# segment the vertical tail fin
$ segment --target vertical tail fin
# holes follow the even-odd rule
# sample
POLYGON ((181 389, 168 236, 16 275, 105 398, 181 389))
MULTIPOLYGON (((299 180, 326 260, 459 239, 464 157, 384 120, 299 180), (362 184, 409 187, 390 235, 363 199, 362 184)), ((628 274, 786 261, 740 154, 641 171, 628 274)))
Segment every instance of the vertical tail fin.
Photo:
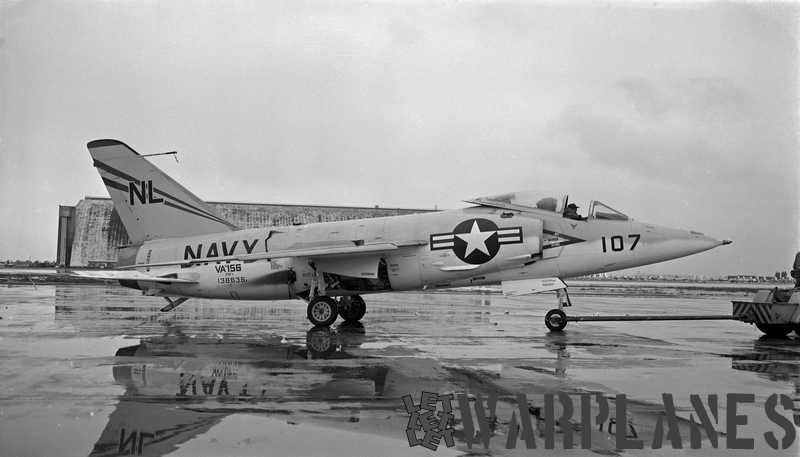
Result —
POLYGON ((106 186, 118 213, 132 243, 137 244, 143 241, 161 238, 199 235, 234 230, 238 228, 217 215, 200 199, 168 176, 162 171, 124 143, 116 140, 104 139, 89 142, 87 146, 97 169, 106 186))

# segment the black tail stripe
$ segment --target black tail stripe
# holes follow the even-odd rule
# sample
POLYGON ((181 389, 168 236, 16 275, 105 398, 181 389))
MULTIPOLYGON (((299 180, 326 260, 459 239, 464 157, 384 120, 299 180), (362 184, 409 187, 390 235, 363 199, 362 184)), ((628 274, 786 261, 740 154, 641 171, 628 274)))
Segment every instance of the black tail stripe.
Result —
MULTIPOLYGON (((225 224, 234 229, 236 226, 225 220, 220 218, 212 213, 187 203, 159 189, 153 188, 154 191, 178 202, 199 212, 204 214, 206 218, 210 218, 218 222, 225 224)), ((94 166, 123 179, 133 182, 139 182, 140 180, 123 172, 96 160, 94 162, 94 166)), ((113 187, 117 189, 127 191, 127 187, 121 188, 113 187)))
POLYGON ((213 218, 218 221, 232 226, 233 225, 212 213, 207 210, 198 207, 188 203, 169 194, 160 189, 154 187, 153 190, 158 193, 190 208, 196 211, 204 214, 209 217, 213 218))
POLYGON ((125 173, 107 165, 107 164, 94 160, 93 165, 97 168, 99 168, 120 178, 133 182, 140 182, 137 178, 131 176, 125 173))
POLYGON ((185 212, 201 217, 217 222, 221 222, 216 219, 210 217, 206 215, 181 206, 175 204, 165 199, 164 204, 167 206, 184 211, 185 212))
POLYGON ((107 186, 124 192, 128 192, 128 187, 125 185, 119 183, 110 179, 105 178, 101 178, 106 185, 107 186))

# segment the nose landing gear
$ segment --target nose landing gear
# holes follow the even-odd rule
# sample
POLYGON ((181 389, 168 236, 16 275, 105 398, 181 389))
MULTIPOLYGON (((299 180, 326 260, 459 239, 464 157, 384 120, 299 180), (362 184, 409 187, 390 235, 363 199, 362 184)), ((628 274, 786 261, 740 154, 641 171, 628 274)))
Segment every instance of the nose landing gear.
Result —
POLYGON ((565 328, 567 324, 567 320, 566 315, 561 309, 552 309, 548 311, 545 317, 545 324, 548 329, 553 332, 561 332, 565 328))
POLYGON ((552 309, 548 311, 545 317, 545 324, 548 329, 553 332, 561 332, 566 326, 568 322, 567 317, 562 308, 572 306, 566 289, 557 289, 556 293, 558 301, 558 309, 552 309))

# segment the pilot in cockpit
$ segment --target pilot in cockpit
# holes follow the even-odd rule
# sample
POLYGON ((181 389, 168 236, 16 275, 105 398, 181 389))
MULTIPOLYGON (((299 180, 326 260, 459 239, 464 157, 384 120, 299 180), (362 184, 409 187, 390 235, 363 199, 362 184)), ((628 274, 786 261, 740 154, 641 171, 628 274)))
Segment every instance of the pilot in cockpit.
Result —
POLYGON ((564 212, 564 217, 576 220, 584 220, 584 218, 579 215, 577 211, 578 210, 578 206, 574 203, 570 203, 566 208, 564 212))

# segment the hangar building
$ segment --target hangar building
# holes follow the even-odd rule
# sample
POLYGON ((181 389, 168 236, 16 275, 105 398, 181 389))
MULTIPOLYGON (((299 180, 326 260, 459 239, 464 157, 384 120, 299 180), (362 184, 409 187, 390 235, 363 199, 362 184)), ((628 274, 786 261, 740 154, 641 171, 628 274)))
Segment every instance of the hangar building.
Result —
MULTIPOLYGON (((129 243, 128 235, 116 211, 110 198, 85 197, 74 206, 60 205, 59 212, 57 254, 58 266, 69 267, 112 268, 117 261, 118 247, 129 243)), ((207 202, 221 217, 242 228, 251 228, 300 224, 398 215, 434 211, 429 209, 414 209, 369 207, 319 206, 249 203, 207 202)))

